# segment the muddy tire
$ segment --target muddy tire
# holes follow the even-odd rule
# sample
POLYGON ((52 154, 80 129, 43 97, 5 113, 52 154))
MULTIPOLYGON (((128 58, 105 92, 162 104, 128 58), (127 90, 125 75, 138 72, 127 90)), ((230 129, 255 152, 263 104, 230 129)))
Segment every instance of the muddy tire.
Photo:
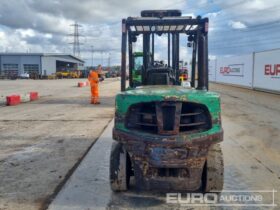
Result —
POLYGON ((203 177, 202 184, 203 182, 203 191, 205 192, 216 191, 220 192, 223 188, 224 178, 224 166, 222 150, 221 149, 220 144, 213 144, 209 149, 207 158, 206 163, 204 168, 203 177))
POLYGON ((110 161, 110 181, 111 189, 114 191, 125 191, 128 189, 129 183, 129 177, 130 179, 129 173, 130 169, 129 168, 129 164, 128 155, 122 144, 121 144, 117 142, 113 142, 111 150, 110 161))

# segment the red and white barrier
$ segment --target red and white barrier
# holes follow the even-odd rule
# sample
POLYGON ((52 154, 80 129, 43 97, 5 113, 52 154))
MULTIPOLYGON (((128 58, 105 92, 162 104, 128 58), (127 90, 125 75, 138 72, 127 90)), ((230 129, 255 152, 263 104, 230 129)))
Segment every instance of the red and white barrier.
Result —
POLYGON ((11 96, 6 96, 6 102, 7 106, 12 106, 20 104, 21 100, 20 95, 9 95, 11 96))
POLYGON ((30 93, 22 93, 24 94, 20 94, 20 101, 21 103, 25 103, 30 101, 30 93))
POLYGON ((89 82, 87 81, 85 82, 78 82, 78 87, 82 87, 89 86, 89 82))
POLYGON ((1 95, 0 98, 0 106, 2 106, 6 105, 6 97, 1 95))
POLYGON ((22 103, 33 101, 38 99, 38 97, 39 99, 38 92, 32 92, 28 93, 21 94, 15 95, 17 94, 6 96, 6 105, 9 106, 14 106, 19 104, 22 103))
POLYGON ((39 97, 38 92, 30 92, 30 101, 38 100, 39 97))

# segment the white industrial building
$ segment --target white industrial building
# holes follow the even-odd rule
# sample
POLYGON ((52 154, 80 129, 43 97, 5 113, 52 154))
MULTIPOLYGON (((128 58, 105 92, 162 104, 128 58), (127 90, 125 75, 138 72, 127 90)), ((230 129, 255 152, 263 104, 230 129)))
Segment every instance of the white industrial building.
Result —
POLYGON ((60 71, 84 70, 84 64, 85 62, 81 59, 72 55, 66 54, 62 54, 40 53, 0 53, 0 75, 8 76, 19 75, 25 73, 41 76, 45 76, 53 74, 60 71))

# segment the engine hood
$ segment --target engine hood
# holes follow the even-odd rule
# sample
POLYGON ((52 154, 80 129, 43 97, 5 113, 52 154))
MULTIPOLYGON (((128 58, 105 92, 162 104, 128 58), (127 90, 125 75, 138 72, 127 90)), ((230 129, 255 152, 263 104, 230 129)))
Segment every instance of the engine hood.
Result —
POLYGON ((188 88, 180 86, 169 86, 163 85, 165 86, 159 85, 154 85, 152 86, 140 86, 134 89, 128 90, 124 92, 123 93, 127 95, 131 94, 135 95, 161 95, 168 96, 168 95, 185 96, 186 94, 190 94, 209 95, 214 95, 219 97, 217 93, 212 92, 208 91, 198 90, 192 88, 188 88))
POLYGON ((207 106, 210 112, 215 113, 220 112, 220 97, 217 93, 209 91, 198 90, 190 88, 186 88, 181 86, 142 86, 132 89, 119 93, 116 97, 116 112, 120 114, 126 113, 128 109, 132 104, 144 102, 159 101, 186 101, 204 104, 207 106))

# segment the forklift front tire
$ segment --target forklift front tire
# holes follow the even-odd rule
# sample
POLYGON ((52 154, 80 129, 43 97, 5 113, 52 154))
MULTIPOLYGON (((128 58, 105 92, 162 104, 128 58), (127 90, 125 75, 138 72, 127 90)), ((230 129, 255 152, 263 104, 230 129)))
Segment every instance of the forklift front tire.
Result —
POLYGON ((111 150, 110 161, 110 183, 112 191, 126 191, 128 188, 130 175, 129 174, 130 170, 129 169, 129 163, 127 151, 125 149, 121 144, 117 142, 113 142, 111 150))
POLYGON ((220 193, 223 189, 224 177, 224 168, 223 155, 220 144, 214 144, 209 148, 207 160, 204 168, 203 177, 203 191, 206 192, 211 192, 211 191, 220 193))

